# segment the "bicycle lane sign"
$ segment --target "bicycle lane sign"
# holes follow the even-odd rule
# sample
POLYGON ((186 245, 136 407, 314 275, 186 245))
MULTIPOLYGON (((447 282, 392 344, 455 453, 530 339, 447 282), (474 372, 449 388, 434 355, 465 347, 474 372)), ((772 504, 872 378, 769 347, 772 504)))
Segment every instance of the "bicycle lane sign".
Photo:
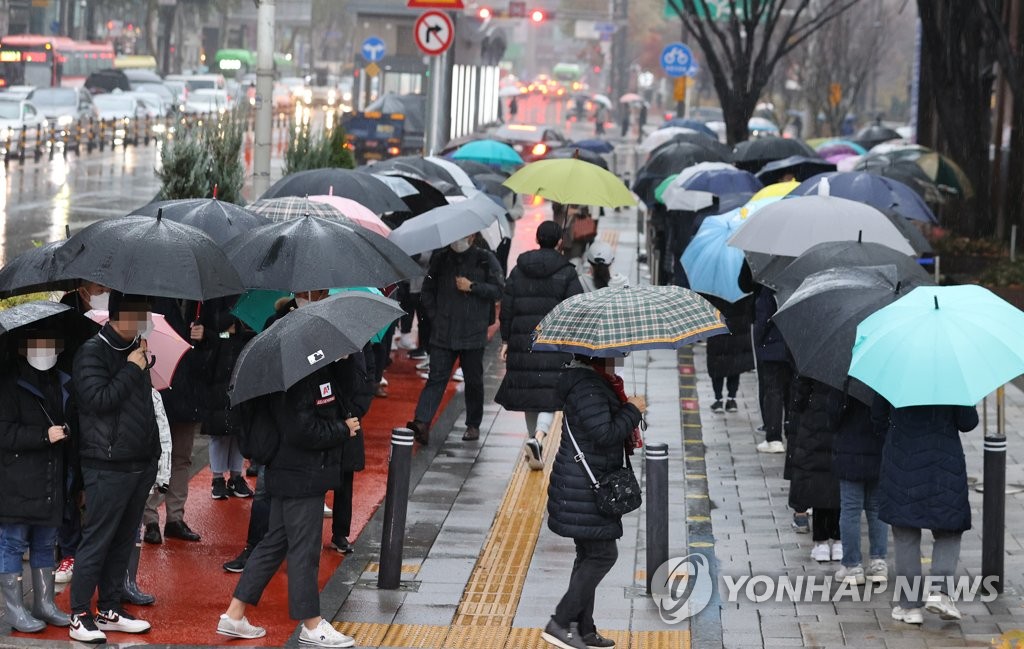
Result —
POLYGON ((694 66, 694 60, 692 52, 688 46, 682 43, 676 42, 668 45, 664 48, 661 54, 660 61, 662 68, 669 77, 675 78, 688 76, 691 73, 694 66))

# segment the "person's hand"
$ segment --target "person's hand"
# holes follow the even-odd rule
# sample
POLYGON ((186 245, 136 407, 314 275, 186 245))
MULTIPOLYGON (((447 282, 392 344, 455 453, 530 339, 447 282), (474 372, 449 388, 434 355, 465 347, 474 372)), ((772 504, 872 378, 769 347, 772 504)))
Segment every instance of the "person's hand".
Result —
POLYGON ((646 413, 647 409, 647 402, 644 396, 635 395, 627 398, 627 403, 631 404, 637 408, 642 414, 646 413))
POLYGON ((66 431, 64 427, 55 425, 49 427, 47 431, 48 441, 53 444, 63 440, 67 437, 66 431))
POLYGON ((140 343, 139 347, 130 353, 128 357, 128 361, 137 365, 140 369, 145 370, 148 364, 148 359, 146 353, 147 349, 147 345, 144 339, 140 343))
POLYGON ((361 425, 360 420, 356 417, 351 417, 347 419, 346 418, 345 422, 349 430, 350 437, 354 437, 356 436, 361 425))
POLYGON ((205 330, 203 325, 192 325, 190 331, 190 339, 195 342, 200 342, 204 339, 205 330))
POLYGON ((507 361, 508 353, 508 347, 507 343, 502 343, 499 352, 500 357, 502 361, 507 361))
POLYGON ((459 291, 467 293, 471 292, 472 285, 472 281, 467 278, 459 275, 456 279, 456 287, 459 291))

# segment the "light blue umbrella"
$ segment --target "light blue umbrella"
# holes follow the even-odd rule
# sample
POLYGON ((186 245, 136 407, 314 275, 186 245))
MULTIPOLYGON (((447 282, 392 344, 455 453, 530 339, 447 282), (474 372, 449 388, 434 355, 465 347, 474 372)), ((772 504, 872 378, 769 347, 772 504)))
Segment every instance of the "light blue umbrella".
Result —
POLYGON ((940 287, 920 287, 862 321, 857 329, 849 375, 862 381, 887 399, 895 407, 927 405, 974 405, 989 393, 1024 372, 1024 313, 988 290, 975 285, 940 287))
POLYGON ((744 260, 743 251, 726 244, 739 225, 733 212, 721 215, 707 217, 703 222, 681 257, 691 289, 698 292, 717 296, 730 302, 736 302, 749 294, 740 289, 738 280, 744 260))
POLYGON ((493 140, 475 140, 460 147, 451 157, 457 160, 469 160, 499 166, 510 166, 521 165, 525 162, 516 151, 509 145, 493 140))

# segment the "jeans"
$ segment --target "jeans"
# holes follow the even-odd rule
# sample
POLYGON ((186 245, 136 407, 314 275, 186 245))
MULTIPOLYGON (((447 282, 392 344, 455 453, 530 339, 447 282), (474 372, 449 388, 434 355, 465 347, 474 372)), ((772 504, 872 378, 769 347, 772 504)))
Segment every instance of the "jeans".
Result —
POLYGON ((465 350, 452 350, 437 346, 430 346, 430 368, 428 380, 420 395, 415 412, 415 420, 430 425, 442 400, 444 392, 451 377, 456 359, 460 362, 465 381, 466 427, 479 427, 483 417, 483 400, 484 396, 483 373, 484 348, 465 350))
POLYGON ((287 557, 287 564, 289 616, 295 620, 306 620, 320 615, 318 576, 320 557, 324 496, 297 498, 271 497, 270 502, 270 525, 267 533, 252 552, 234 592, 234 597, 249 605, 257 605, 265 588, 287 557))
POLYGON ((32 568, 51 568, 55 567, 54 556, 54 547, 58 528, 49 526, 20 524, 0 524, 0 574, 22 573, 22 558, 25 550, 31 548, 30 557, 30 564, 32 568))
POLYGON ((840 480, 841 509, 839 522, 843 546, 842 566, 852 567, 862 563, 861 544, 861 530, 860 523, 862 510, 866 515, 871 559, 885 559, 887 553, 888 525, 879 520, 879 491, 877 482, 860 482, 840 480))
POLYGON ((209 446, 209 455, 211 470, 215 477, 229 472, 234 475, 240 474, 243 468, 244 459, 239 449, 237 436, 232 435, 224 436, 211 436, 209 446))
POLYGON ((711 380, 716 400, 721 400, 723 392, 723 382, 727 389, 728 398, 734 399, 738 390, 740 378, 738 374, 726 377, 712 377, 711 380))
POLYGON ((568 589, 558 604, 553 619, 561 627, 567 630, 572 622, 578 623, 579 633, 584 636, 597 630, 593 617, 596 589, 599 584, 615 564, 618 555, 616 540, 594 540, 574 539, 576 547, 576 557, 574 561, 568 589))
POLYGON ((549 432, 554 420, 554 412, 548 412, 526 411, 525 416, 528 436, 532 438, 535 437, 537 432, 545 434, 549 432))
MULTIPOLYGON (((895 550, 895 576, 905 578, 911 587, 915 587, 913 592, 899 591, 899 605, 905 609, 922 608, 925 594, 922 578, 921 551, 921 529, 904 527, 893 525, 893 531, 895 550)), ((954 576, 959 558, 962 532, 931 530, 934 541, 931 566, 931 576, 950 578, 954 576)), ((945 584, 939 589, 945 593, 945 584)))
POLYGON ((841 539, 841 532, 839 520, 840 513, 840 509, 822 508, 815 507, 812 516, 812 538, 814 542, 825 542, 831 540, 837 541, 841 539))
POLYGON ((758 364, 757 370, 758 374, 759 402, 767 441, 782 441, 786 405, 789 400, 792 371, 787 362, 763 361, 758 364))
POLYGON ((351 532, 352 508, 354 473, 350 471, 343 471, 341 475, 341 487, 334 490, 334 495, 332 523, 332 539, 348 538, 351 532))
POLYGON ((159 514, 157 509, 161 503, 165 503, 166 515, 166 522, 183 521, 185 503, 187 498, 189 481, 191 477, 192 454, 195 437, 199 432, 202 424, 191 422, 171 423, 172 449, 171 472, 168 490, 166 494, 156 491, 147 500, 143 517, 143 524, 159 523, 159 514))

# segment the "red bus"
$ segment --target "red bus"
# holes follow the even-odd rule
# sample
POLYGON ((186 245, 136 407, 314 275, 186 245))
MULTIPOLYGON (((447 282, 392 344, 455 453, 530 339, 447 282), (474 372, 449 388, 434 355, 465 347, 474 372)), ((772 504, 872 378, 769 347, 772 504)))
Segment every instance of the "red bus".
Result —
POLYGON ((114 51, 111 43, 95 43, 56 36, 22 35, 8 35, 0 38, 0 87, 23 85, 39 87, 79 87, 83 85, 87 76, 92 72, 113 67, 114 51))

